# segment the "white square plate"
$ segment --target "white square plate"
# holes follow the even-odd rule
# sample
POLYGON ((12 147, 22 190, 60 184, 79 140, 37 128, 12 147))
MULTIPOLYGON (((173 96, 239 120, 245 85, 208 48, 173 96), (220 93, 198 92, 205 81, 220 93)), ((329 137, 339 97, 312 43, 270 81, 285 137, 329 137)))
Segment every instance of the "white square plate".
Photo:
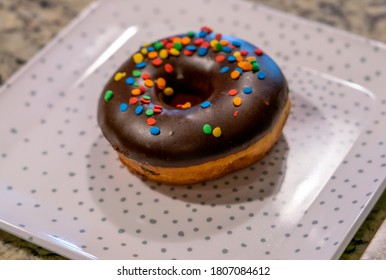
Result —
POLYGON ((385 45, 247 2, 226 0, 170 1, 143 0, 139 2, 112 0, 94 2, 29 63, 1 88, 0 99, 0 226, 6 230, 70 258, 133 259, 329 259, 338 258, 384 189, 386 169, 386 94, 384 90, 386 51, 385 45), (289 119, 280 140, 263 160, 248 168, 215 181, 178 188, 142 181, 125 170, 100 132, 96 122, 96 104, 104 84, 112 74, 141 44, 171 35, 199 29, 203 25, 211 26, 215 31, 234 35, 256 44, 276 60, 289 80, 293 105, 289 119))

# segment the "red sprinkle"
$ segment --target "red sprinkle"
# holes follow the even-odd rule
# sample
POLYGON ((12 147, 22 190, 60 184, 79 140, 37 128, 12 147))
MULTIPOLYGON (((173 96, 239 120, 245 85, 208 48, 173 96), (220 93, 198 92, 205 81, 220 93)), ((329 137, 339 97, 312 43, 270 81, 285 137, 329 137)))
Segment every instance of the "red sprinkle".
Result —
POLYGON ((143 73, 142 75, 142 79, 147 80, 145 79, 150 79, 150 74, 148 73, 143 73))
POLYGON ((141 93, 145 93, 146 92, 146 88, 142 85, 139 85, 139 89, 141 93))
POLYGON ((199 38, 195 40, 194 39, 194 44, 197 45, 201 45, 204 41, 204 39, 203 38, 199 38))
POLYGON ((215 58, 215 59, 217 62, 221 62, 225 60, 225 56, 223 55, 217 55, 215 58))
POLYGON ((263 51, 260 49, 256 48, 254 51, 255 54, 259 56, 263 55, 263 51))
POLYGON ((248 51, 246 50, 241 50, 240 53, 242 56, 247 56, 248 55, 248 51))
POLYGON ((186 49, 182 52, 187 56, 191 56, 195 53, 189 50, 186 49))
POLYGON ((215 37, 216 40, 220 41, 222 37, 222 34, 221 33, 217 33, 215 37))
POLYGON ((164 106, 158 105, 154 105, 154 109, 162 109, 163 107, 164 106))
POLYGON ((234 117, 237 117, 238 115, 238 111, 234 111, 233 113, 234 117))
POLYGON ((155 66, 159 66, 163 63, 162 59, 158 57, 159 58, 156 58, 152 60, 152 64, 155 66))
POLYGON ((214 31, 210 28, 206 26, 204 26, 200 29, 204 31, 205 31, 209 34, 213 32, 214 31))
POLYGON ((155 109, 154 107, 153 112, 159 114, 162 112, 162 109, 156 108, 155 109))
POLYGON ((136 97, 131 97, 129 101, 129 104, 132 105, 136 104, 138 102, 138 98, 136 97))
POLYGON ((168 63, 169 64, 165 64, 164 68, 167 73, 173 73, 174 71, 174 69, 172 65, 168 63))
POLYGON ((156 119, 150 117, 150 118, 147 119, 147 124, 151 126, 154 126, 156 123, 156 119))
POLYGON ((234 96, 237 95, 238 92, 237 89, 230 89, 232 90, 228 90, 230 91, 228 92, 230 96, 234 96))
POLYGON ((141 98, 141 102, 145 104, 149 104, 151 101, 148 99, 141 98))
POLYGON ((209 48, 210 44, 210 43, 206 41, 204 42, 199 46, 205 48, 209 48))
POLYGON ((174 45, 174 43, 172 42, 168 42, 165 46, 165 47, 167 50, 171 49, 174 45))

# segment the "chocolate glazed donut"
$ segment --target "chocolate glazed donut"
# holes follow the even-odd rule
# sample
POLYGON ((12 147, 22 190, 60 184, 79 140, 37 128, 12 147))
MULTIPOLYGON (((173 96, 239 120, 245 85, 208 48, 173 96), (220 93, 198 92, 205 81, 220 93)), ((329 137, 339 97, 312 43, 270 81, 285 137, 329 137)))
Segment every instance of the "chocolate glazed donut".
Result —
POLYGON ((189 184, 216 178, 249 165, 264 156, 279 137, 288 115, 290 107, 287 82, 280 69, 274 61, 260 49, 247 42, 234 37, 215 33, 209 28, 203 27, 200 31, 169 37, 143 46, 121 66, 106 85, 100 98, 98 108, 98 122, 104 135, 118 153, 121 160, 131 171, 156 181, 174 184, 189 184))

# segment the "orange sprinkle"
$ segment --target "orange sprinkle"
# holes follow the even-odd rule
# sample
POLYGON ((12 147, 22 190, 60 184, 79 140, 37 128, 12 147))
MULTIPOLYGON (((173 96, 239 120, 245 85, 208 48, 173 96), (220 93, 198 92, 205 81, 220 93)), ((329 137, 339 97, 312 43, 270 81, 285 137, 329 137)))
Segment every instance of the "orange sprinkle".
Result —
POLYGON ((186 45, 190 44, 191 40, 191 38, 187 36, 186 36, 181 39, 181 43, 184 45, 186 45))
POLYGON ((153 87, 154 83, 151 79, 146 79, 144 82, 145 86, 150 88, 153 87))
POLYGON ((235 97, 233 100, 234 107, 235 105, 236 107, 240 106, 242 101, 240 97, 235 97))
POLYGON ((156 123, 156 119, 150 117, 150 118, 147 119, 147 124, 151 126, 154 126, 156 123))
POLYGON ((243 61, 243 57, 241 55, 237 55, 239 56, 236 56, 236 60, 239 62, 243 61))
POLYGON ((256 59, 256 57, 252 56, 250 56, 245 59, 248 61, 255 61, 256 59))
POLYGON ((179 37, 174 37, 172 40, 173 43, 182 43, 182 39, 179 37))
POLYGON ((138 88, 136 88, 132 90, 131 93, 133 96, 137 96, 141 94, 141 90, 138 88))
POLYGON ((237 95, 238 92, 237 89, 230 89, 232 90, 228 90, 230 91, 228 92, 230 96, 234 96, 237 95))
POLYGON ((238 66, 245 71, 249 71, 252 70, 252 64, 248 61, 240 61, 242 62, 238 62, 238 66))
POLYGON ((227 40, 221 40, 220 43, 222 46, 225 46, 229 45, 229 41, 227 40))
POLYGON ((152 60, 152 64, 155 66, 160 66, 162 63, 163 62, 161 58, 156 58, 152 60))
POLYGON ((147 54, 147 55, 149 59, 153 59, 157 57, 158 56, 158 52, 154 51, 152 51, 147 54))
POLYGON ((156 80, 157 87, 162 90, 163 89, 166 87, 166 80, 164 78, 160 77, 156 80))
POLYGON ((215 59, 217 62, 221 62, 225 60, 225 56, 223 55, 217 55, 215 58, 215 59))
POLYGON ((234 79, 238 79, 240 75, 240 72, 239 72, 235 70, 231 72, 231 78, 234 79))

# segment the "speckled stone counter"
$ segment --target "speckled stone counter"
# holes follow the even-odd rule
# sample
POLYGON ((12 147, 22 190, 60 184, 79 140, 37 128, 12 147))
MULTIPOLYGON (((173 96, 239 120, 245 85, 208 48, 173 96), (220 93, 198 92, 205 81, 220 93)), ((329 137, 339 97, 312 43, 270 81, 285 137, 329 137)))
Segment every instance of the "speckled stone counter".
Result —
MULTIPOLYGON (((0 85, 4 83, 8 78, 35 54, 59 31, 71 21, 92 0, 0 0, 0 85)), ((386 0, 358 0, 354 1, 328 0, 248 0, 264 4, 299 16, 314 20, 376 40, 386 42, 386 0)), ((340 259, 386 259, 386 222, 384 222, 386 215, 386 193, 384 193, 353 239, 340 259)), ((12 235, 0 230, 0 259, 62 259, 62 257, 12 235)))

